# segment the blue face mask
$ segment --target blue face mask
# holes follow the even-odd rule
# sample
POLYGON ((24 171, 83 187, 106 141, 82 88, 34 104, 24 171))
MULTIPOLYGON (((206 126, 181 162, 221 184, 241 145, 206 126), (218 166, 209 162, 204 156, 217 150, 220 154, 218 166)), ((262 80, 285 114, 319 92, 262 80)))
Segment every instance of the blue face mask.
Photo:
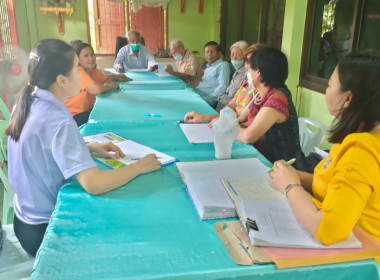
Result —
POLYGON ((182 60, 183 56, 181 55, 177 55, 173 58, 177 61, 182 60))
POLYGON ((130 45, 132 50, 135 51, 139 51, 140 47, 140 44, 132 44, 130 45))
POLYGON ((231 62, 235 69, 239 69, 244 63, 244 60, 232 60, 231 62))

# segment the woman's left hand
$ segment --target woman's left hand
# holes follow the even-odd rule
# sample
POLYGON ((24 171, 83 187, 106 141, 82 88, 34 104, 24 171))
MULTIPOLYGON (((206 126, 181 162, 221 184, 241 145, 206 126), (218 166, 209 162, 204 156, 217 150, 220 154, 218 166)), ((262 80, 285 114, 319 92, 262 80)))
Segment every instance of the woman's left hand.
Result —
POLYGON ((110 142, 106 143, 93 143, 87 144, 88 147, 91 152, 94 152, 99 155, 105 158, 111 158, 116 159, 125 157, 125 155, 119 147, 114 144, 110 142))
POLYGON ((115 80, 118 81, 124 82, 128 81, 132 81, 133 80, 125 75, 121 74, 118 75, 115 75, 115 80))
POLYGON ((285 189, 286 186, 290 184, 301 184, 299 176, 297 171, 291 166, 285 165, 285 160, 275 161, 273 167, 273 171, 269 173, 271 184, 275 187, 281 192, 284 193, 285 189))

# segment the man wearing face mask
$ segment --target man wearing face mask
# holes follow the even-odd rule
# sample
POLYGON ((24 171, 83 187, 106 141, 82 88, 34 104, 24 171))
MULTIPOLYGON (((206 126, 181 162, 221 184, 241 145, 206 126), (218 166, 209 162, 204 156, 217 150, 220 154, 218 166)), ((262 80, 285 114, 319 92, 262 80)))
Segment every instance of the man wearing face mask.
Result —
POLYGON ((176 62, 177 71, 173 71, 172 65, 169 64, 165 66, 165 71, 168 73, 181 79, 193 88, 194 88, 198 85, 202 78, 202 72, 200 63, 196 56, 189 51, 190 50, 185 49, 184 44, 179 40, 173 40, 170 45, 170 51, 172 55, 176 62))
POLYGON ((244 66, 244 55, 245 51, 248 47, 247 41, 239 41, 230 46, 230 53, 231 63, 235 70, 230 83, 225 92, 221 95, 219 97, 216 109, 217 113, 228 104, 235 95, 246 78, 246 70, 244 66))
POLYGON ((152 54, 148 48, 141 44, 141 37, 139 32, 135 30, 130 30, 127 35, 128 39, 128 44, 120 49, 118 53, 113 66, 116 71, 120 73, 124 72, 128 69, 148 69, 152 70, 157 64, 152 54))
POLYGON ((219 44, 213 41, 209 41, 211 42, 206 43, 204 48, 205 52, 205 57, 207 62, 202 79, 196 89, 198 93, 208 104, 214 108, 216 107, 219 96, 224 93, 227 88, 229 84, 230 78, 230 68, 228 63, 224 61, 221 56, 219 44))

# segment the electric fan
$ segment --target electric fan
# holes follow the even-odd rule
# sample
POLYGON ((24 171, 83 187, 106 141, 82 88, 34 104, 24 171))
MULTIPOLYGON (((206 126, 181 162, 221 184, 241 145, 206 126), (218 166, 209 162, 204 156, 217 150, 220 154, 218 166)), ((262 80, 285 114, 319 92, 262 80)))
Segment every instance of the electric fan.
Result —
POLYGON ((0 45, 0 94, 1 92, 0 101, 0 119, 6 118, 5 119, 9 120, 10 116, 10 112, 15 101, 14 94, 18 93, 28 81, 28 73, 27 68, 29 59, 25 51, 21 48, 13 44, 8 44, 4 43, 0 45))
POLYGON ((28 72, 27 70, 29 59, 25 51, 21 48, 13 44, 5 44, 0 45, 0 73, 2 86, 0 89, 4 96, 4 93, 15 93, 19 92, 22 87, 27 83, 28 79, 28 72))

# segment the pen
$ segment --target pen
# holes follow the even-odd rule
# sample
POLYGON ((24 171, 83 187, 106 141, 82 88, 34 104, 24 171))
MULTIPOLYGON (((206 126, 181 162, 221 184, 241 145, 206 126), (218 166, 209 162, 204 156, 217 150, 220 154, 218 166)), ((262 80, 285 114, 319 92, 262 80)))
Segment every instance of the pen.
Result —
POLYGON ((162 116, 160 114, 152 113, 146 113, 143 115, 147 116, 160 117, 162 116))
MULTIPOLYGON (((294 158, 292 159, 288 160, 290 161, 285 162, 285 166, 286 164, 287 166, 292 164, 297 160, 294 158)), ((267 172, 269 173, 274 171, 274 169, 272 168, 267 172)))
MULTIPOLYGON (((132 158, 130 159, 136 161, 141 159, 141 157, 137 157, 136 158, 132 158)), ((163 157, 156 157, 156 159, 160 159, 163 157)))
POLYGON ((178 120, 177 123, 181 124, 186 123, 184 121, 178 120))

